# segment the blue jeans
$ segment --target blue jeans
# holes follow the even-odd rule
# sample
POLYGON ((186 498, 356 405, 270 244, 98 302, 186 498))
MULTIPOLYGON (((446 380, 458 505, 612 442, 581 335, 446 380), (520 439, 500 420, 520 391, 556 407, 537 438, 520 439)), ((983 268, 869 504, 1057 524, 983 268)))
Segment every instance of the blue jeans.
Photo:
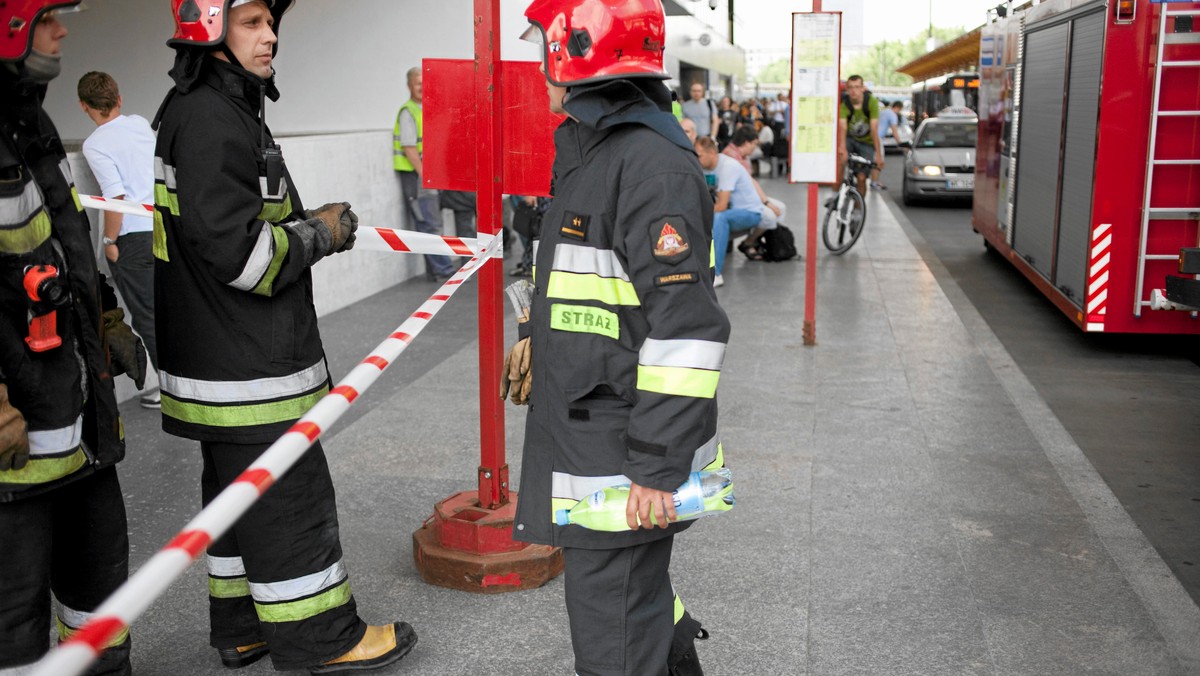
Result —
MULTIPOLYGON (((413 230, 428 234, 442 235, 440 208, 438 194, 421 189, 420 176, 415 172, 398 171, 402 194, 411 224, 413 230)), ((427 277, 448 277, 456 271, 447 255, 425 255, 427 277)))
POLYGON ((721 275, 727 247, 731 233, 754 229, 762 219, 761 212, 756 212, 746 209, 728 209, 714 214, 713 231, 713 243, 715 251, 715 274, 721 275))

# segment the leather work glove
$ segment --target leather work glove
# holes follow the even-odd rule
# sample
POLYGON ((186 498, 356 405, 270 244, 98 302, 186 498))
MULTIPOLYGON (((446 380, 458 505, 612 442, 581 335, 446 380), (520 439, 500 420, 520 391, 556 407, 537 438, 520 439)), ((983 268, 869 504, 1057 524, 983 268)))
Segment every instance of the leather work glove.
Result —
POLYGON ((104 331, 105 339, 108 345, 112 363, 111 370, 113 376, 126 374, 133 380, 138 390, 143 388, 146 375, 147 356, 142 342, 124 321, 124 311, 120 308, 114 308, 103 313, 104 331))
POLYGON ((306 219, 318 219, 328 231, 331 239, 329 247, 325 255, 347 250, 346 245, 348 241, 352 243, 352 236, 357 227, 358 218, 350 210, 350 203, 328 203, 315 210, 305 212, 306 219))
POLYGON ((19 470, 25 467, 29 460, 30 452, 26 423, 21 413, 11 405, 6 384, 0 384, 0 471, 19 470))
POLYGON ((356 240, 355 233, 358 227, 359 220, 356 214, 347 205, 347 209, 339 220, 339 226, 344 228, 348 227, 350 232, 343 245, 340 249, 336 249, 334 253, 348 251, 352 249, 356 240))
POLYGON ((506 357, 501 376, 501 398, 504 399, 510 395, 512 403, 516 405, 528 405, 532 382, 530 366, 531 358, 530 339, 526 337, 516 342, 506 357))

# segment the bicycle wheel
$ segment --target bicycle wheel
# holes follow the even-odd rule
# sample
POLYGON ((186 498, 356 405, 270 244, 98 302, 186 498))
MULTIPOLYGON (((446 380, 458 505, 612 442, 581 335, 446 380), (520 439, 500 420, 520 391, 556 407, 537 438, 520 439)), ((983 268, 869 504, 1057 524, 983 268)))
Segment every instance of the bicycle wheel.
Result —
POLYGON ((857 190, 852 188, 847 191, 840 207, 830 208, 826 212, 822 230, 822 235, 825 246, 832 254, 839 255, 849 250, 860 236, 865 223, 866 211, 865 202, 857 190))

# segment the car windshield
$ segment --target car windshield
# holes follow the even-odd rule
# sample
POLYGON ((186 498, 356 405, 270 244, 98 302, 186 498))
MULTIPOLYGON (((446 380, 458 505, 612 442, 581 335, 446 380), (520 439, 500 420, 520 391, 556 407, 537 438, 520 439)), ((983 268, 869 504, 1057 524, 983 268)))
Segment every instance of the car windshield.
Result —
POLYGON ((952 123, 941 122, 937 123, 926 124, 915 144, 919 147, 976 147, 977 127, 975 122, 958 122, 952 123))

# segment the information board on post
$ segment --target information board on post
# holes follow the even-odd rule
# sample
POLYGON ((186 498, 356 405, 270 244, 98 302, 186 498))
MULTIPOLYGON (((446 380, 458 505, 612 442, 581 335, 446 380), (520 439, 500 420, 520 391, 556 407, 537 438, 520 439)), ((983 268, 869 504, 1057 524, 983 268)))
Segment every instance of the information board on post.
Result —
POLYGON ((841 17, 840 12, 793 13, 791 109, 792 113, 790 182, 833 183, 837 181, 837 109, 839 90, 840 61, 841 17))

